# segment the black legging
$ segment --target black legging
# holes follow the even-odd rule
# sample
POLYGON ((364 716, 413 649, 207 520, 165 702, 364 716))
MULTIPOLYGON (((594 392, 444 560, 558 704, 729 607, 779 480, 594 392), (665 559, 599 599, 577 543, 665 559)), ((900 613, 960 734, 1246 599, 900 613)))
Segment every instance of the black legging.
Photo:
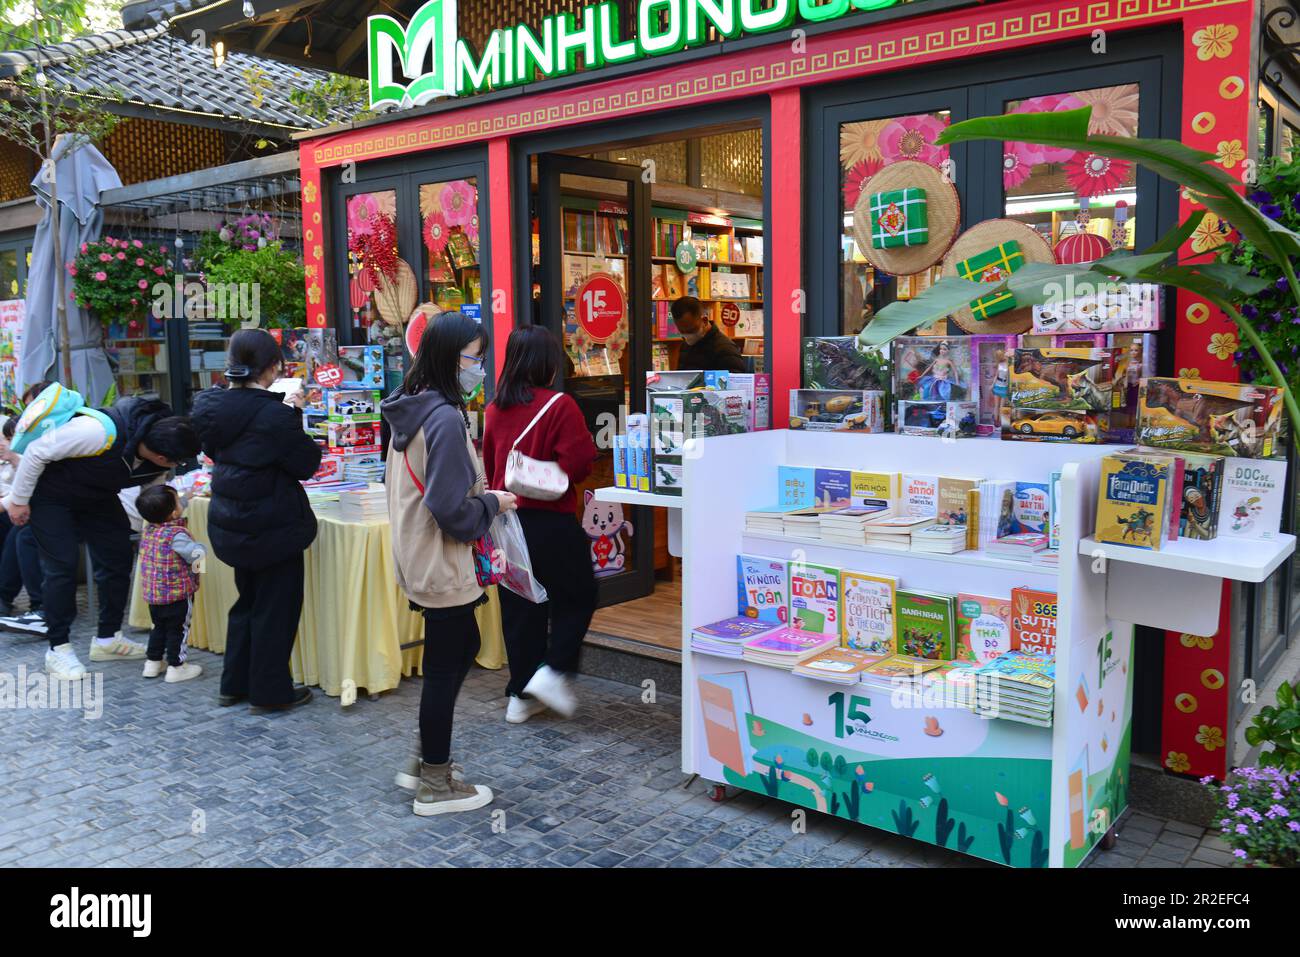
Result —
POLYGON ((474 611, 472 607, 448 617, 426 617, 424 626, 423 681, 419 720, 423 761, 432 764, 443 764, 449 761, 455 703, 461 686, 480 647, 480 635, 474 611))

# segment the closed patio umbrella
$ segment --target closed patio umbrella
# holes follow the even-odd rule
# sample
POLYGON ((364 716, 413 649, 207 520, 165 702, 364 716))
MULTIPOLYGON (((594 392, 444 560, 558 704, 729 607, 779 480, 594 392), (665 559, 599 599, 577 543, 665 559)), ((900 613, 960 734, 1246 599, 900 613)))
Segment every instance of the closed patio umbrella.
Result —
MULTIPOLYGON (((76 256, 82 243, 99 238, 104 216, 98 204, 102 192, 123 185, 113 167, 93 145, 83 144, 73 148, 74 138, 66 134, 57 138, 50 155, 55 164, 54 184, 48 183, 40 171, 30 184, 44 215, 35 232, 26 296, 26 320, 19 367, 20 388, 45 380, 63 378, 59 353, 60 335, 56 305, 58 275, 76 256), (55 262, 52 220, 52 186, 59 204, 60 262, 55 262)), ((64 279, 73 381, 65 384, 80 391, 89 405, 99 405, 113 384, 113 373, 103 349, 103 327, 71 298, 72 280, 65 275, 64 279)))

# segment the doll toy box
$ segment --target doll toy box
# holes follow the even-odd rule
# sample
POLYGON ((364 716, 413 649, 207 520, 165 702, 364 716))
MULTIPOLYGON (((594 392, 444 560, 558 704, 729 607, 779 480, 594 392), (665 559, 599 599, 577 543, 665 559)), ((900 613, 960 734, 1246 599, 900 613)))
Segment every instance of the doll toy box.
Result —
POLYGON ((1282 395, 1280 388, 1243 383, 1213 382, 1197 379, 1151 377, 1141 381, 1136 436, 1139 444, 1158 448, 1253 458, 1270 458, 1274 451, 1281 427, 1282 395))
POLYGON ((893 339, 894 396, 897 400, 920 401, 978 401, 978 384, 973 371, 972 347, 970 337, 948 337, 912 336, 893 339))

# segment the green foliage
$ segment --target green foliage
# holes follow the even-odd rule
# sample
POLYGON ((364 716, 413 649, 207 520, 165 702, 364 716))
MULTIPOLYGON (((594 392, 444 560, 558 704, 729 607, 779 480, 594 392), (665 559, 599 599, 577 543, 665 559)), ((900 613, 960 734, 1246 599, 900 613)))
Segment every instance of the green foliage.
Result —
POLYGON ((84 30, 89 6, 85 0, 40 0, 39 5, 42 16, 38 19, 32 16, 33 0, 0 0, 0 50, 19 50, 37 45, 59 43, 84 30))
MULTIPOLYGON (((41 90, 36 81, 36 70, 29 70, 0 82, 0 137, 18 144, 43 159, 46 155, 45 128, 47 119, 51 145, 60 134, 75 134, 77 147, 100 142, 122 122, 122 118, 106 110, 108 104, 123 101, 124 93, 116 87, 106 87, 84 95, 48 82, 45 88, 45 102, 41 102, 41 90)), ((76 74, 83 59, 74 59, 60 66, 76 74)))
POLYGON ((100 241, 84 244, 68 268, 77 304, 93 312, 101 322, 106 324, 123 316, 137 316, 146 312, 153 298, 153 288, 157 283, 172 283, 173 269, 164 247, 145 244, 140 241, 103 237, 100 241))
POLYGON ((914 817, 912 810, 907 804, 905 800, 900 800, 898 810, 890 812, 898 832, 901 836, 912 837, 921 822, 914 817))
POLYGON ((1300 685, 1283 682, 1277 691, 1277 706, 1266 706, 1255 716, 1245 735, 1250 746, 1271 745, 1273 750, 1262 751, 1259 759, 1261 766, 1282 769, 1288 772, 1300 772, 1300 685))
POLYGON ((809 767, 813 769, 817 768, 819 764, 819 754, 816 748, 810 747, 806 755, 806 761, 809 767))
POLYGON ((947 798, 942 798, 938 804, 936 814, 936 843, 941 847, 945 846, 955 826, 956 822, 949 817, 947 798))
POLYGON ((760 782, 768 795, 772 797, 776 797, 778 793, 782 774, 775 761, 769 766, 766 775, 759 775, 760 782))
POLYGON ((975 839, 975 835, 968 832, 965 822, 959 824, 957 840, 957 849, 964 853, 968 851, 975 839))
POLYGON ((1013 811, 1008 807, 1005 824, 998 823, 997 827, 998 839, 1002 855, 1005 863, 1010 866, 1014 837, 1015 824, 1013 811))
POLYGON ((844 803, 848 818, 851 820, 859 820, 863 790, 861 785, 855 781, 844 795, 844 803))
POLYGON ((1300 831, 1293 829, 1300 818, 1300 772, 1273 767, 1239 767, 1225 783, 1217 784, 1208 776, 1201 781, 1212 790, 1217 804, 1218 821, 1223 838, 1234 850, 1234 856, 1243 861, 1262 866, 1300 867, 1300 831))
POLYGON ((260 249, 232 251, 206 270, 206 278, 209 285, 236 285, 242 288, 259 288, 259 302, 262 327, 290 328, 306 325, 305 274, 304 267, 296 255, 282 249, 279 243, 271 243, 260 249))
POLYGON ((324 80, 318 81, 306 90, 296 89, 290 92, 289 100, 307 116, 322 124, 351 120, 358 121, 371 118, 378 115, 368 109, 368 82, 361 78, 332 74, 324 80))

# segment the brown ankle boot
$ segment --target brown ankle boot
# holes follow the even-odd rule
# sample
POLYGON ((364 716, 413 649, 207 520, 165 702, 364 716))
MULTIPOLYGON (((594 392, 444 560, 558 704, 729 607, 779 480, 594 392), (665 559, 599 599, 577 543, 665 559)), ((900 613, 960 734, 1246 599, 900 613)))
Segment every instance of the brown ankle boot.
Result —
POLYGON ((473 810, 487 805, 494 798, 491 790, 485 786, 468 784, 453 778, 451 763, 433 764, 421 761, 419 781, 413 805, 414 813, 419 816, 427 816, 473 810))

